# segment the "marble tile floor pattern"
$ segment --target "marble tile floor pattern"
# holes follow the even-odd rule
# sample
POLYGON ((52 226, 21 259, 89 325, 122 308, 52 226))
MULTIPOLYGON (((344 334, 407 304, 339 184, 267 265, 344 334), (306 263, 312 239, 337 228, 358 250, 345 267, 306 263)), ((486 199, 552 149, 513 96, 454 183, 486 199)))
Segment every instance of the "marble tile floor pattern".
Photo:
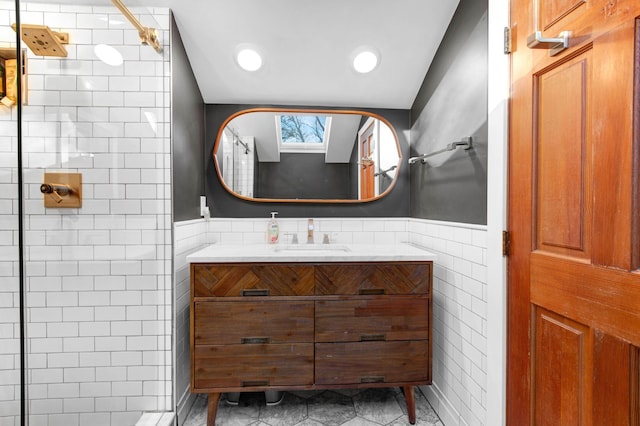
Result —
MULTIPOLYGON (((309 391, 285 392, 283 401, 278 405, 266 406, 263 393, 243 393, 237 406, 227 405, 223 394, 216 418, 216 426, 382 426, 394 426, 409 425, 404 396, 399 388, 381 388, 377 389, 309 391)), ((417 386, 415 390, 416 408, 416 426, 444 426, 420 390, 417 386)), ((183 426, 206 426, 207 410, 207 395, 199 395, 190 412, 183 426)))

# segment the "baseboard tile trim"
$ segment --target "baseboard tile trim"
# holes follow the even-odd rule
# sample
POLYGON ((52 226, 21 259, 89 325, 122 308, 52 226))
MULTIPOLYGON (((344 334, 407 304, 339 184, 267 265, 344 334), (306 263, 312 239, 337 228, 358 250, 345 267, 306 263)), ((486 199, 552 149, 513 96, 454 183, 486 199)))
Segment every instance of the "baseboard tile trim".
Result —
POLYGON ((460 415, 447 398, 442 393, 435 384, 428 386, 420 386, 420 388, 440 419, 444 426, 461 426, 460 415))
POLYGON ((136 426, 173 426, 175 416, 175 412, 145 412, 138 420, 136 423, 136 426))

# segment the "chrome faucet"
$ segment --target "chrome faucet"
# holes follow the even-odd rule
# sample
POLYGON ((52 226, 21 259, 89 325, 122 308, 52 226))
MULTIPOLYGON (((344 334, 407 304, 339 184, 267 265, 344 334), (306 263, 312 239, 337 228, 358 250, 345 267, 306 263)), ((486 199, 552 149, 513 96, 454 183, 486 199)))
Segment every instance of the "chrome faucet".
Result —
POLYGON ((313 244, 314 242, 314 220, 312 219, 308 219, 308 224, 307 243, 309 244, 313 244))

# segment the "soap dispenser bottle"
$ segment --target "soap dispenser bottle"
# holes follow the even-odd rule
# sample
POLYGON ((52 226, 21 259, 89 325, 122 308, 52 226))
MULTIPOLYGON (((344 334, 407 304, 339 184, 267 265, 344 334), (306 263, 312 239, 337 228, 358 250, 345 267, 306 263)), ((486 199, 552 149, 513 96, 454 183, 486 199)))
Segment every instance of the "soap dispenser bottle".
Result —
POLYGON ((279 237, 279 226, 275 217, 279 212, 271 212, 271 218, 268 224, 267 233, 267 244, 274 244, 278 243, 279 237))

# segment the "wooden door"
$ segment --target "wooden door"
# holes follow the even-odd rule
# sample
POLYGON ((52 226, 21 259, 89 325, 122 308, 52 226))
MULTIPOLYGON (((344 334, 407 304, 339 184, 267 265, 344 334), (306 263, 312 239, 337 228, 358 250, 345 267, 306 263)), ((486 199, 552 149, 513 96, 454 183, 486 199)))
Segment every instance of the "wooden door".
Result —
POLYGON ((371 125, 361 134, 359 143, 360 147, 360 199, 367 199, 375 197, 375 184, 374 180, 375 164, 373 157, 374 125, 372 122, 371 125))
POLYGON ((509 227, 511 238, 508 284, 508 328, 507 421, 509 425, 640 425, 640 196, 640 0, 511 0, 512 60, 512 86, 509 161, 509 227), (527 48, 526 38, 538 28, 547 37, 555 37, 562 31, 572 31, 569 48, 552 57, 547 50, 527 48))

